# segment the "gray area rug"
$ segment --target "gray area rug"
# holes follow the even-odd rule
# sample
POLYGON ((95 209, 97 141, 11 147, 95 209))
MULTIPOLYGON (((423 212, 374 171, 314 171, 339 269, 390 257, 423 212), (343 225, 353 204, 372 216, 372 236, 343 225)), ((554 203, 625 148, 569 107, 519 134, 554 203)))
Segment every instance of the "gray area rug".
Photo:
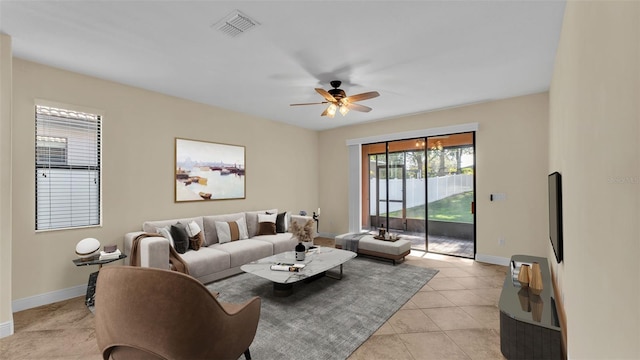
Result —
POLYGON ((210 290, 220 292, 219 299, 226 302, 243 302, 253 296, 260 296, 262 300, 261 315, 256 336, 250 348, 252 358, 256 360, 271 359, 285 360, 290 359, 345 359, 367 339, 436 274, 437 270, 422 268, 403 263, 395 266, 388 262, 359 257, 344 263, 344 272, 342 281, 324 277, 308 283, 295 283, 292 296, 281 298, 273 296, 273 284, 267 280, 245 273, 207 285, 210 290))

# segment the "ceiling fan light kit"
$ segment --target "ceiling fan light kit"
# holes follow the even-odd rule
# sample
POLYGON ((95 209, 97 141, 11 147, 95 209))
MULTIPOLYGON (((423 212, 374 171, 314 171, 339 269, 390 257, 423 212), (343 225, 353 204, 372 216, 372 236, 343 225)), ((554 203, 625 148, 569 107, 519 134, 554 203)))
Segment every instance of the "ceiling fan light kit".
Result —
POLYGON ((327 116, 330 116, 328 117, 333 118, 335 115, 337 108, 337 106, 333 103, 329 105, 327 109, 327 116))
POLYGON ((321 104, 330 104, 323 112, 320 116, 327 116, 332 119, 335 115, 336 111, 339 111, 343 117, 351 110, 363 112, 368 112, 373 110, 369 107, 357 104, 355 102, 374 98, 379 96, 379 92, 375 91, 349 96, 341 89, 339 89, 341 81, 336 80, 329 82, 333 88, 327 91, 321 88, 315 88, 316 92, 323 96, 326 101, 315 103, 310 103, 290 104, 290 106, 310 105, 321 104))

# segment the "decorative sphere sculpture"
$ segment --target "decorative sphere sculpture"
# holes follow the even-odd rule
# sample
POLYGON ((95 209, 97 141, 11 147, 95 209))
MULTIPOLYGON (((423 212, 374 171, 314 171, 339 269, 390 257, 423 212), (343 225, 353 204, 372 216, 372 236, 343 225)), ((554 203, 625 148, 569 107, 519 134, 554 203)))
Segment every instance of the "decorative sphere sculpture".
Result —
POLYGON ((82 259, 86 259, 90 258, 94 256, 98 253, 100 248, 100 243, 98 239, 92 238, 85 238, 77 243, 75 251, 78 256, 82 259))

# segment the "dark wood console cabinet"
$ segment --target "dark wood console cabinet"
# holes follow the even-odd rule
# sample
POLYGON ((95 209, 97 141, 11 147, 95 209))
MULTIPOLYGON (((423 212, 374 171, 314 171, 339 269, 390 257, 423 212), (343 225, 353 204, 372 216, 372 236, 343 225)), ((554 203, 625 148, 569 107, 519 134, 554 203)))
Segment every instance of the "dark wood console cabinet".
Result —
POLYGON ((546 258, 521 255, 514 255, 511 259, 510 270, 507 274, 499 300, 501 353, 508 359, 562 359, 561 331, 553 294, 553 290, 548 263, 546 258), (527 287, 522 287, 517 280, 521 263, 530 264, 538 261, 542 272, 543 290, 540 295, 533 295, 527 287))

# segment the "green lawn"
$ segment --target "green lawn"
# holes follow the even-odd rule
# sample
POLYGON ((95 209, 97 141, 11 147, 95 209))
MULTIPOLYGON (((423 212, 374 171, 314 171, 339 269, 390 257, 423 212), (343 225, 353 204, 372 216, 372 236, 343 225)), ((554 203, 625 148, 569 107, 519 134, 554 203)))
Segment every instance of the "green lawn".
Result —
MULTIPOLYGON (((473 200, 473 192, 466 192, 442 199, 429 204, 429 220, 447 221, 465 223, 473 223, 473 214, 471 214, 471 203, 473 200)), ((425 219, 425 209, 424 205, 419 206, 407 209, 407 218, 418 219, 425 219)), ((401 217, 401 211, 396 211, 391 213, 390 212, 390 217, 401 217)))

